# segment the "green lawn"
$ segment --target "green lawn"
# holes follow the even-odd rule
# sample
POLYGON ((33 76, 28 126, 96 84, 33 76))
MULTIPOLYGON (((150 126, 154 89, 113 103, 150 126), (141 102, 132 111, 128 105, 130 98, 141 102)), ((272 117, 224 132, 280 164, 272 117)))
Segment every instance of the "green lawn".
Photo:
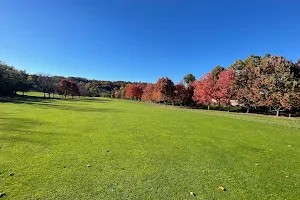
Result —
POLYGON ((10 102, 0 103, 0 192, 7 193, 2 199, 181 199, 300 199, 300 120, 214 111, 180 109, 169 106, 128 101, 99 98, 85 99, 53 99, 31 98, 21 99, 15 98, 10 102), (220 191, 219 186, 225 187, 227 191, 220 191), (197 196, 191 196, 189 192, 194 192, 197 196))

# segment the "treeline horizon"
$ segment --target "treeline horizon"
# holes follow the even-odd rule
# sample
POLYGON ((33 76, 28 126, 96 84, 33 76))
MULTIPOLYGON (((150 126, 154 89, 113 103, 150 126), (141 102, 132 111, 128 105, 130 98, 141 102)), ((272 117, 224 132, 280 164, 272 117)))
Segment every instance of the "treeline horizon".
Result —
MULTIPOLYGON (((32 74, 28 73, 24 70, 19 70, 12 66, 7 65, 5 62, 0 61, 0 96, 16 94, 17 91, 21 92, 34 91, 38 92, 42 92, 50 97, 50 94, 56 93, 59 94, 59 90, 58 86, 62 80, 67 80, 71 82, 75 82, 80 90, 81 89, 82 94, 73 93, 74 96, 78 96, 103 97, 111 97, 113 91, 130 84, 139 82, 123 81, 121 80, 117 81, 99 80, 83 78, 84 77, 75 77, 71 76, 67 77, 63 76, 38 74, 32 74), (82 86, 86 87, 86 91, 83 87, 82 86)), ((72 95, 72 93, 65 95, 72 95)))
POLYGON ((300 60, 294 63, 282 56, 273 56, 267 53, 265 56, 251 55, 244 60, 239 59, 227 68, 220 66, 216 67, 202 76, 197 81, 193 74, 188 74, 183 78, 183 82, 174 84, 172 80, 167 77, 162 77, 155 83, 145 83, 125 81, 111 81, 91 80, 79 77, 48 76, 40 74, 28 74, 23 70, 18 70, 0 61, 0 95, 11 95, 18 91, 22 92, 31 91, 43 92, 44 96, 56 93, 65 97, 69 95, 74 96, 107 97, 128 99, 170 104, 183 106, 212 108, 220 110, 224 109, 249 112, 260 112, 269 113, 276 110, 276 116, 282 110, 298 115, 300 110, 300 60))

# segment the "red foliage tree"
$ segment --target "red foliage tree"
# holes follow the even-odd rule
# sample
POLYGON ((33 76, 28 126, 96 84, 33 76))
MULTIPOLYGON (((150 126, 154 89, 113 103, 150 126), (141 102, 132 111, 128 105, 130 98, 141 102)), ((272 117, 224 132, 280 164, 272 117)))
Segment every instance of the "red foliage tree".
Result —
POLYGON ((211 71, 200 78, 200 80, 196 81, 193 83, 194 91, 193 100, 197 102, 199 104, 203 104, 208 106, 208 110, 209 109, 212 102, 216 97, 216 86, 215 88, 216 82, 211 71))
POLYGON ((56 91, 60 94, 64 96, 66 98, 67 95, 71 95, 73 99, 73 97, 79 95, 79 90, 76 82, 71 81, 67 79, 62 79, 59 84, 56 88, 56 91))
POLYGON ((291 110, 293 109, 296 110, 300 110, 300 81, 297 86, 296 85, 297 89, 296 88, 292 90, 292 91, 287 94, 288 96, 288 101, 286 102, 282 102, 284 107, 288 107, 290 111, 291 110))
POLYGON ((137 84, 139 85, 136 85, 135 93, 136 99, 140 99, 139 100, 142 98, 143 92, 145 88, 145 85, 141 84, 137 84))
POLYGON ((148 84, 145 88, 143 92, 142 99, 144 101, 151 101, 149 102, 155 101, 154 94, 155 88, 155 84, 150 84, 152 83, 148 84))
POLYGON ((174 101, 176 104, 180 104, 181 106, 187 104, 188 102, 192 97, 190 87, 187 87, 181 82, 175 85, 174 96, 174 101))
POLYGON ((175 87, 173 82, 167 77, 163 77, 159 79, 155 85, 154 97, 156 101, 161 102, 159 101, 164 101, 165 103, 169 102, 173 102, 174 93, 175 87))
POLYGON ((137 85, 133 84, 129 84, 126 89, 125 96, 126 98, 131 99, 138 100, 136 99, 141 99, 143 94, 143 89, 144 89, 143 85, 139 84, 137 85))
POLYGON ((235 70, 231 69, 227 69, 229 70, 222 71, 219 75, 218 78, 219 78, 216 85, 218 90, 217 89, 217 94, 218 98, 220 101, 220 103, 227 105, 229 108, 230 104, 230 100, 233 100, 234 96, 236 92, 236 74, 235 70))
POLYGON ((191 83, 189 83, 186 89, 186 95, 187 93, 186 100, 185 104, 188 105, 192 105, 194 102, 193 98, 194 92, 194 86, 192 81, 191 83))
POLYGON ((65 98, 67 98, 65 97, 71 93, 71 81, 67 79, 62 79, 59 84, 60 90, 60 91, 65 98))
POLYGON ((60 82, 59 84, 57 84, 55 89, 56 93, 59 93, 57 94, 62 95, 63 98, 63 94, 64 94, 61 87, 61 86, 60 82))
POLYGON ((135 85, 134 84, 130 84, 126 87, 125 96, 125 97, 129 99, 133 99, 134 97, 135 85))

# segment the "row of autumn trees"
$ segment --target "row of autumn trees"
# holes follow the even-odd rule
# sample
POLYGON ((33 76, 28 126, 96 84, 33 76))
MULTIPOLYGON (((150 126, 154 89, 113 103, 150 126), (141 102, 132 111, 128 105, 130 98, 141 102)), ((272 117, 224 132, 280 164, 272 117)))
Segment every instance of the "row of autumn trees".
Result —
POLYGON ((125 97, 129 99, 140 100, 144 101, 169 103, 180 105, 192 105, 193 101, 193 82, 196 78, 191 74, 185 76, 190 78, 184 83, 179 83, 175 85, 168 77, 162 77, 154 84, 151 83, 146 85, 144 84, 131 84, 126 87, 125 97))
POLYGON ((227 107, 229 111, 234 104, 245 108, 247 113, 251 109, 255 111, 265 110, 276 111, 276 115, 279 115, 280 110, 287 110, 295 112, 300 110, 300 59, 296 64, 282 56, 272 56, 268 54, 263 57, 251 55, 244 60, 238 60, 226 69, 220 66, 215 67, 212 71, 202 76, 199 80, 195 80, 194 76, 190 74, 184 77, 184 83, 175 84, 168 78, 161 78, 154 84, 142 85, 144 84, 132 84, 127 86, 126 90, 125 97, 129 99, 140 99, 144 101, 157 102, 162 102, 181 105, 193 105, 193 103, 210 108, 211 104, 218 107, 227 107))
POLYGON ((164 102, 167 104, 186 106, 202 106, 222 108, 226 108, 230 109, 233 105, 237 105, 242 108, 247 112, 251 110, 255 112, 275 110, 278 116, 280 110, 287 110, 292 112, 296 112, 300 111, 300 60, 294 63, 281 56, 272 56, 268 54, 263 57, 251 55, 244 60, 238 60, 231 65, 226 69, 220 66, 215 67, 213 70, 204 75, 197 81, 191 73, 184 77, 184 81, 177 84, 175 84, 167 77, 160 78, 156 83, 134 83, 122 81, 108 81, 90 80, 79 77, 75 77, 49 76, 37 74, 28 74, 22 70, 18 70, 0 61, 0 95, 9 95, 17 92, 34 91, 42 92, 50 98, 51 94, 57 93, 65 97, 68 95, 72 96, 87 96, 94 97, 101 96, 115 98, 122 98, 154 102, 164 102))

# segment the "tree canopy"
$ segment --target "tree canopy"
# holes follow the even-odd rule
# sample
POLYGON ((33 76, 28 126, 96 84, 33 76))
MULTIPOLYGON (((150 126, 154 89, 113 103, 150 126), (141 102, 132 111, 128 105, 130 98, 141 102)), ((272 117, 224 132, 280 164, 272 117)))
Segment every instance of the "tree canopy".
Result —
POLYGON ((244 107, 248 113, 251 109, 255 111, 262 110, 274 110, 278 116, 281 110, 292 112, 299 112, 300 106, 300 60, 294 63, 282 56, 275 56, 267 54, 262 57, 258 55, 250 55, 245 60, 238 59, 226 69, 218 65, 197 80, 193 74, 188 74, 183 77, 183 82, 175 84, 170 78, 166 77, 159 78, 156 83, 143 83, 119 81, 90 80, 85 78, 77 77, 72 77, 52 76, 40 74, 29 74, 23 70, 19 70, 0 61, 0 95, 12 95, 19 91, 24 92, 29 90, 43 92, 44 96, 56 93, 65 97, 69 95, 73 97, 80 96, 123 98, 153 102, 189 106, 197 104, 200 106, 207 106, 208 110, 212 105, 219 107, 223 106, 230 108, 232 105, 232 101, 236 101, 240 107, 244 107))

